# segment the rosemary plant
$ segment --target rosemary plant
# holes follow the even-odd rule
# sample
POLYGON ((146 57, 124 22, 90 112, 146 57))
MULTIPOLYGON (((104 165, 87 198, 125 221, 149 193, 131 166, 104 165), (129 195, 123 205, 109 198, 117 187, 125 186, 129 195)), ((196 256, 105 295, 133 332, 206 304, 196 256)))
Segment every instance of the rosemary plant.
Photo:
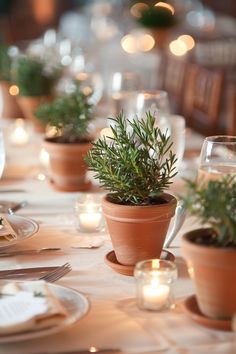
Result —
POLYGON ((26 56, 22 56, 15 60, 13 64, 12 71, 12 80, 19 88, 19 94, 22 96, 46 96, 52 94, 52 90, 55 84, 59 77, 60 73, 60 68, 54 68, 46 69, 45 64, 37 59, 30 57, 26 56))
POLYGON ((236 247, 236 178, 231 175, 228 175, 219 180, 210 180, 208 184, 200 184, 195 181, 187 180, 187 192, 185 197, 183 196, 185 206, 189 214, 197 217, 203 225, 206 223, 210 225, 214 231, 212 236, 208 239, 203 236, 196 242, 222 247, 236 247))
POLYGON ((86 160, 90 170, 95 172, 95 178, 100 180, 101 186, 110 191, 109 196, 112 201, 119 204, 136 205, 140 205, 157 204, 161 202, 161 195, 163 191, 167 189, 171 183, 171 179, 176 175, 175 168, 176 158, 171 149, 172 144, 168 135, 155 126, 155 119, 150 112, 146 112, 146 119, 130 121, 126 119, 123 113, 114 118, 110 118, 115 126, 111 126, 112 133, 112 137, 103 137, 94 142, 92 148, 87 155, 86 160))
POLYGON ((68 95, 61 96, 57 98, 52 102, 43 104, 39 106, 35 113, 36 117, 45 124, 48 124, 55 127, 57 130, 58 134, 56 141, 62 143, 73 143, 82 142, 86 140, 86 136, 88 133, 88 127, 91 120, 91 104, 88 103, 88 96, 85 96, 81 91, 78 84, 76 85, 75 90, 72 94, 68 95))

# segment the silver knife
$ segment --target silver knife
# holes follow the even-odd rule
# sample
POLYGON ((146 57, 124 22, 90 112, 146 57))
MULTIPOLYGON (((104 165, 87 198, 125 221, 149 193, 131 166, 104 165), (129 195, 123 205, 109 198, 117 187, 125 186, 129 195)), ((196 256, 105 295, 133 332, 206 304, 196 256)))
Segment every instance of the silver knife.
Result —
POLYGON ((35 249, 23 250, 18 250, 6 252, 5 251, 3 252, 0 251, 0 258, 3 257, 8 257, 22 255, 33 255, 50 252, 55 251, 59 251, 62 249, 60 248, 43 248, 39 249, 35 249))

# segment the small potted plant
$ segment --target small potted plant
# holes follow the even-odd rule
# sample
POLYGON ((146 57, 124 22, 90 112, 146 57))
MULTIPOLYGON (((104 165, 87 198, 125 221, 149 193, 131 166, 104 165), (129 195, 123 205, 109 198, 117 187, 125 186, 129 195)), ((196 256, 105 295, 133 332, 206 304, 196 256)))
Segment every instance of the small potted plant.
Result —
POLYGON ((111 136, 103 137, 92 143, 92 148, 87 155, 86 160, 90 170, 95 172, 95 178, 99 179, 101 186, 110 192, 103 198, 103 211, 111 238, 117 260, 123 265, 132 265, 141 260, 160 257, 170 220, 174 214, 177 202, 175 197, 165 192, 170 186, 172 178, 176 175, 175 168, 176 159, 171 150, 170 138, 155 125, 155 118, 149 111, 144 119, 128 121, 122 113, 115 118, 111 118, 111 136))
POLYGON ((187 181, 187 193, 184 199, 184 203, 188 212, 199 219, 202 224, 207 224, 211 227, 206 228, 202 228, 186 233, 183 237, 182 245, 183 255, 186 260, 195 284, 196 292, 196 299, 200 310, 205 316, 215 319, 230 319, 236 312, 236 285, 235 281, 236 277, 236 178, 227 174, 223 179, 217 180, 211 180, 206 184, 200 184, 194 181, 187 181))
POLYGON ((70 94, 66 94, 56 98, 51 102, 40 105, 35 112, 36 118, 40 120, 44 125, 48 125, 55 128, 56 132, 55 136, 49 137, 45 137, 44 142, 45 147, 49 154, 50 158, 50 165, 52 176, 51 182, 56 189, 63 191, 78 191, 88 189, 90 185, 85 176, 87 169, 84 158, 91 146, 90 142, 92 138, 88 135, 89 125, 92 118, 91 111, 91 104, 88 103, 88 97, 82 93, 78 85, 75 85, 75 90, 70 94))
POLYGON ((24 114, 25 117, 31 121, 36 131, 41 132, 45 132, 45 128, 36 118, 35 120, 34 112, 39 105, 52 99, 53 91, 54 86, 59 77, 60 72, 59 68, 51 67, 46 67, 45 63, 44 63, 38 59, 28 56, 19 56, 14 62, 12 68, 12 81, 18 86, 19 90, 19 94, 17 97, 17 101, 24 114))
POLYGON ((168 7, 158 6, 147 6, 142 9, 138 18, 137 21, 140 25, 150 30, 155 40, 157 48, 163 48, 167 46, 170 33, 170 31, 175 24, 176 26, 176 17, 172 11, 168 7))
POLYGON ((2 115, 3 117, 8 118, 17 118, 22 117, 22 113, 15 99, 14 94, 17 92, 11 92, 10 88, 11 86, 11 58, 9 54, 10 47, 4 45, 0 45, 0 85, 2 93, 3 108, 2 115))

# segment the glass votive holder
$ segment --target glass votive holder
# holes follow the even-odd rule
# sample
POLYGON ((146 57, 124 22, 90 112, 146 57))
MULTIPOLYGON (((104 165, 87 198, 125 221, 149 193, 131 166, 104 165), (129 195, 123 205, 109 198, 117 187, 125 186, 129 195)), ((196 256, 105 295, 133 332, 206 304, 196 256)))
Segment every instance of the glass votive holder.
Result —
POLYGON ((175 264, 171 261, 156 259, 151 259, 138 262, 135 267, 134 274, 136 280, 137 300, 137 304, 140 309, 145 310, 156 311, 160 311, 165 310, 170 308, 174 305, 173 298, 173 283, 177 278, 177 268, 175 264))
POLYGON ((76 227, 80 232, 89 233, 95 233, 101 231, 104 227, 104 222, 101 203, 101 195, 97 194, 81 194, 76 201, 75 206, 75 221, 76 227))

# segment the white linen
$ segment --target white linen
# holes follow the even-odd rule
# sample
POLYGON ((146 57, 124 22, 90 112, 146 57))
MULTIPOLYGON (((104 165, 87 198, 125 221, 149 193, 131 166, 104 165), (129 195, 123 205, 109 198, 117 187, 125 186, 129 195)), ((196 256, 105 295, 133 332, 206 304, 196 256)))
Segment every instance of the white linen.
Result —
MULTIPOLYGON (((40 225, 38 233, 31 238, 20 243, 8 249, 27 249, 49 247, 62 247, 62 253, 46 253, 35 256, 20 256, 0 259, 0 269, 36 266, 51 266, 60 265, 69 261, 72 266, 72 271, 56 283, 78 290, 89 297, 91 304, 90 312, 74 326, 65 330, 60 333, 43 338, 15 343, 0 344, 0 354, 31 354, 46 351, 58 351, 88 348, 92 346, 120 348, 126 353, 144 353, 154 349, 155 353, 162 351, 166 354, 205 354, 209 353, 220 354, 231 354, 234 343, 234 334, 214 330, 210 330, 195 323, 186 316, 178 305, 175 310, 161 313, 152 313, 139 310, 136 305, 135 298, 135 279, 116 273, 104 263, 104 257, 112 248, 109 236, 106 231, 93 235, 83 234, 75 229, 74 218, 74 205, 79 193, 66 193, 54 191, 47 181, 39 181, 30 174, 23 179, 3 179, 0 183, 0 189, 17 189, 23 191, 14 193, 4 193, 4 198, 10 201, 19 202, 24 199, 28 199, 29 205, 18 212, 19 215, 26 216, 35 220, 40 225), (90 236, 92 240, 98 238, 104 241, 101 247, 96 249, 76 249, 71 247, 79 245, 81 239, 85 238, 89 242, 90 236)), ((192 283, 188 276, 185 264, 181 256, 180 242, 183 232, 196 227, 191 220, 187 219, 169 250, 175 254, 179 277, 175 284, 174 291, 177 304, 181 300, 194 293, 192 283)), ((182 188, 182 182, 176 181, 173 190, 178 194, 182 188)))

